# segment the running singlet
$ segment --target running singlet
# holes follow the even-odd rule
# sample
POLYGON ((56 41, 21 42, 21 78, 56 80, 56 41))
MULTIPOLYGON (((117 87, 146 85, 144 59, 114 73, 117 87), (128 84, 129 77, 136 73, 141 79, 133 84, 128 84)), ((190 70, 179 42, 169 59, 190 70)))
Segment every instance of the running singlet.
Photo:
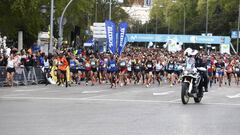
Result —
POLYGON ((130 60, 127 65, 127 69, 128 71, 132 71, 132 62, 130 60))
POLYGON ((223 68, 224 70, 224 63, 217 63, 215 64, 216 68, 217 73, 218 72, 222 70, 223 68))
POLYGON ((152 61, 147 61, 146 64, 147 71, 148 69, 149 71, 153 70, 153 62, 152 61))
POLYGON ((62 57, 63 58, 58 58, 58 69, 64 71, 66 71, 67 65, 68 67, 68 60, 67 62, 66 58, 62 57))
POLYGON ((235 71, 236 73, 240 73, 240 66, 238 65, 235 66, 235 71))
POLYGON ((91 66, 90 61, 86 61, 85 65, 85 69, 89 71, 90 69, 91 71, 91 66))
POLYGON ((137 71, 139 71, 141 67, 140 68, 140 63, 136 63, 134 66, 134 69, 137 71))
POLYGON ((156 70, 157 72, 162 70, 163 69, 163 65, 159 63, 157 63, 156 66, 156 70))
POLYGON ((96 68, 96 61, 95 60, 91 60, 91 66, 92 68, 96 68))
POLYGON ((76 63, 74 59, 71 59, 70 62, 70 68, 73 68, 71 69, 76 68, 76 63))
POLYGON ((126 62, 124 61, 120 61, 120 64, 119 64, 121 68, 125 68, 126 66, 126 62))
POLYGON ((168 63, 167 70, 172 71, 174 70, 174 63, 168 63))
POLYGON ((108 66, 110 72, 115 72, 116 70, 116 61, 114 60, 110 60, 108 66))
POLYGON ((232 73, 233 71, 233 66, 230 64, 226 67, 227 73, 232 73))

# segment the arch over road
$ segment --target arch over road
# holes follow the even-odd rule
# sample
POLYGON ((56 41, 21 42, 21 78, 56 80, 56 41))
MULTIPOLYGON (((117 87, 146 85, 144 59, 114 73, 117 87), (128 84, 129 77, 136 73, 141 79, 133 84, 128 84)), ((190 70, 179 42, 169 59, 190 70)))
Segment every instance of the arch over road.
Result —
POLYGON ((129 42, 160 42, 165 43, 171 41, 169 40, 173 40, 180 43, 184 43, 199 44, 219 44, 219 45, 223 44, 230 45, 233 51, 236 53, 236 52, 232 44, 231 43, 231 38, 228 36, 210 36, 192 35, 183 35, 165 34, 138 34, 130 33, 126 35, 126 43, 129 42))

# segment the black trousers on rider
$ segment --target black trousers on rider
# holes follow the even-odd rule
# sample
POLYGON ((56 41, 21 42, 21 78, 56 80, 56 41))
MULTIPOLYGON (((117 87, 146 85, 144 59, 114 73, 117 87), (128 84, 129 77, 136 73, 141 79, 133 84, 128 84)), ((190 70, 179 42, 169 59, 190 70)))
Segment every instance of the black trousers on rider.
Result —
POLYGON ((203 72, 202 75, 204 82, 203 80, 203 85, 205 89, 205 92, 208 92, 208 85, 209 81, 208 77, 207 72, 203 72))

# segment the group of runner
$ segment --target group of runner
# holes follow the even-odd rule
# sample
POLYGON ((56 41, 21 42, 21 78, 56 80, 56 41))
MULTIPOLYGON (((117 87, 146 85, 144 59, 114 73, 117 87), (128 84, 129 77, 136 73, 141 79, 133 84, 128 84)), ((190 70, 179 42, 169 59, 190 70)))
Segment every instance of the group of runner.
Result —
MULTIPOLYGON (((164 82, 172 86, 180 82, 180 76, 186 65, 186 57, 182 51, 174 53, 169 52, 164 49, 158 49, 138 48, 128 47, 124 53, 120 56, 110 54, 106 53, 95 53, 87 51, 76 52, 72 51, 68 51, 59 53, 59 55, 52 58, 53 62, 53 66, 60 67, 56 71, 58 78, 64 78, 66 83, 66 87, 72 83, 81 84, 82 81, 85 80, 85 85, 89 85, 90 81, 92 86, 97 83, 101 84, 110 82, 111 87, 123 86, 131 83, 144 85, 148 87, 157 81, 158 86, 159 85, 164 82), (71 79, 66 79, 66 72, 68 67, 69 67, 71 75, 71 79)), ((221 87, 223 83, 230 85, 233 77, 237 85, 239 85, 240 77, 240 67, 239 56, 235 55, 220 54, 218 53, 205 54, 204 52, 199 52, 198 57, 200 57, 204 62, 208 71, 209 81, 210 79, 210 87, 214 84, 218 82, 220 87, 221 87)), ((58 84, 61 84, 60 79, 58 79, 58 84)))
MULTIPOLYGON (((110 83, 111 87, 124 86, 132 83, 145 85, 147 87, 151 86, 155 82, 159 85, 164 82, 172 86, 179 83, 181 74, 186 66, 186 57, 182 51, 173 53, 169 52, 165 49, 155 48, 157 49, 149 48, 145 48, 127 47, 123 53, 119 56, 108 53, 96 53, 89 49, 73 50, 59 51, 54 55, 50 55, 48 56, 40 52, 34 53, 23 51, 19 53, 13 50, 9 55, 9 56, 1 54, 0 57, 0 66, 6 66, 8 74, 7 79, 12 82, 12 79, 15 71, 15 67, 19 67, 38 66, 42 67, 47 78, 52 78, 50 72, 54 70, 54 74, 57 78, 57 85, 64 85, 67 87, 74 83, 81 85, 85 82, 85 85, 89 85, 89 81, 92 85, 99 84, 110 83)), ((223 84, 231 85, 232 78, 235 78, 235 83, 239 86, 240 76, 240 57, 237 55, 220 54, 215 52, 208 54, 201 50, 197 55, 202 59, 205 64, 208 71, 208 75, 210 82, 210 86, 217 82, 220 87, 223 84)))

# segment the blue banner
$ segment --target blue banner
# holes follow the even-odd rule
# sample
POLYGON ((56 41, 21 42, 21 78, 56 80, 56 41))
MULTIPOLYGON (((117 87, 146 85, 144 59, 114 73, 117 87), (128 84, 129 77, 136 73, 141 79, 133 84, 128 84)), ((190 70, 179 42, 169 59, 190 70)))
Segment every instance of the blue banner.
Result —
POLYGON ((238 31, 232 31, 231 34, 231 38, 234 39, 238 39, 236 38, 240 37, 240 35, 238 35, 238 31))
POLYGON ((127 31, 128 24, 125 22, 121 22, 119 25, 119 30, 118 34, 119 32, 118 37, 118 55, 122 55, 121 54, 123 51, 125 47, 125 42, 124 42, 127 31))
POLYGON ((115 23, 110 20, 106 20, 105 23, 106 30, 107 40, 107 45, 109 49, 109 51, 113 54, 115 54, 116 50, 116 27, 115 23))
POLYGON ((167 42, 171 40, 173 40, 177 42, 188 43, 205 44, 230 44, 231 40, 230 37, 226 36, 208 36, 190 35, 182 35, 164 34, 127 34, 127 42, 167 42))

